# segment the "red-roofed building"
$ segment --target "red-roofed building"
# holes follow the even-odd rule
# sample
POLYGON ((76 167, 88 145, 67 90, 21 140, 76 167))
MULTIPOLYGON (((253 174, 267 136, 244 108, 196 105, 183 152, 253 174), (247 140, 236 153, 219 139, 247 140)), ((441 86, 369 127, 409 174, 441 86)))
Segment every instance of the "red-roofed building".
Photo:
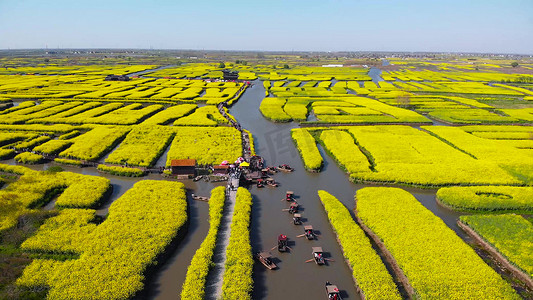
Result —
POLYGON ((188 175, 195 176, 196 174, 196 160, 194 159, 177 159, 175 160, 171 160, 171 170, 173 175, 188 175))

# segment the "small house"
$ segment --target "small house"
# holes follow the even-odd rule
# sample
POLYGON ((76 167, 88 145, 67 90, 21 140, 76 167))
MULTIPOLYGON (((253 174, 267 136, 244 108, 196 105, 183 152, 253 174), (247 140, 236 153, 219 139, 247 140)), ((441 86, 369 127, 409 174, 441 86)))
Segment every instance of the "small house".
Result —
POLYGON ((233 81, 238 80, 238 71, 233 71, 225 69, 226 70, 222 70, 223 74, 223 78, 224 80, 233 81))
POLYGON ((196 160, 194 159, 177 159, 175 160, 171 160, 171 170, 173 175, 184 175, 195 176, 196 174, 196 160))
POLYGON ((108 81, 128 81, 131 79, 128 76, 124 75, 107 75, 105 79, 103 80, 108 81))
POLYGON ((217 165, 213 166, 213 175, 227 175, 229 172, 229 165, 217 165))

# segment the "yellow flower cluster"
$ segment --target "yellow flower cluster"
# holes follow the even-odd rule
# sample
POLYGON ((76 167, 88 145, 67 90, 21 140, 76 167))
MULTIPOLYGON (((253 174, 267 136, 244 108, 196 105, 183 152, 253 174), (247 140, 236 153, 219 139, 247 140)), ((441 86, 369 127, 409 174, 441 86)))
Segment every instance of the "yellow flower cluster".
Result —
POLYGON ((253 261, 251 249, 249 227, 252 202, 252 197, 249 191, 239 186, 237 193, 228 246, 227 245, 226 256, 225 269, 223 277, 222 294, 222 299, 235 300, 250 300, 253 287, 252 271, 253 267, 253 261))
POLYGON ((72 145, 73 142, 68 140, 62 140, 58 139, 56 140, 50 140, 34 148, 34 151, 43 153, 48 154, 56 154, 64 150, 71 145, 72 145))
POLYGON ((533 224, 519 215, 510 214, 506 215, 479 215, 461 216, 460 221, 470 227, 512 263, 531 277, 533 277, 533 224))
POLYGON ((277 122, 290 122, 292 119, 283 109, 284 104, 285 106, 286 100, 284 99, 270 97, 266 97, 268 98, 264 98, 260 105, 260 110, 264 117, 272 121, 277 122))
POLYGON ((315 138, 310 134, 308 130, 304 129, 291 129, 291 135, 302 158, 306 169, 311 170, 317 171, 321 169, 323 164, 323 159, 317 147, 315 138))
POLYGON ((97 170, 108 173, 112 175, 131 177, 140 177, 146 174, 143 170, 137 168, 133 168, 117 166, 108 166, 104 164, 100 164, 97 166, 97 170))
POLYGON ((362 291, 366 299, 370 300, 375 299, 402 299, 391 276, 379 256, 372 247, 372 245, 362 229, 356 224, 346 207, 338 200, 326 191, 320 190, 318 194, 323 205, 326 211, 330 222, 337 236, 343 250, 344 256, 348 262, 357 285, 362 291))
POLYGON ((355 143, 352 137, 348 132, 337 130, 324 130, 320 135, 320 139, 324 145, 326 150, 336 159, 347 172, 352 174, 362 172, 370 172, 370 165, 366 156, 363 154, 355 143))
POLYGON ((124 164, 148 167, 153 166, 161 155, 165 150, 171 141, 175 134, 175 129, 171 127, 153 125, 155 126, 148 126, 140 125, 134 127, 117 149, 111 153, 105 161, 106 163, 119 164, 124 164))
POLYGON ((85 160, 93 160, 97 159, 116 146, 125 135, 129 132, 131 128, 126 126, 105 126, 98 126, 84 134, 72 139, 73 145, 59 154, 61 157, 74 158, 85 160))
POLYGON ((70 243, 70 250, 82 249, 79 258, 65 261, 58 261, 50 259, 36 259, 24 270, 23 274, 17 281, 18 285, 33 287, 46 285, 50 288, 48 294, 48 299, 127 299, 143 288, 144 273, 147 268, 155 263, 157 256, 165 250, 180 229, 187 222, 187 205, 184 184, 175 182, 146 180, 137 183, 111 205, 107 219, 99 225, 91 227, 83 226, 83 222, 91 218, 91 211, 71 214, 68 212, 48 220, 45 228, 34 236, 33 246, 45 252, 56 247, 56 237, 62 247, 70 243), (77 216, 81 216, 84 220, 78 220, 77 216))
POLYGON ((43 156, 39 154, 35 154, 30 152, 22 152, 14 157, 14 159, 18 162, 25 164, 37 164, 43 161, 43 156))
POLYGON ((242 155, 242 139, 241 134, 237 129, 230 127, 175 127, 176 133, 167 155, 166 167, 170 166, 171 160, 176 159, 196 159, 199 165, 206 165, 219 164, 225 160, 232 162, 242 155))
POLYGON ((15 225, 19 216, 33 209, 44 205, 54 197, 61 194, 56 201, 56 207, 95 207, 107 194, 110 189, 110 184, 109 180, 104 178, 67 172, 61 172, 55 173, 34 171, 30 169, 18 166, 0 165, 2 171, 10 173, 23 174, 15 183, 11 184, 0 192, 0 231, 11 227, 15 225))
POLYGON ((413 298, 430 299, 520 299, 512 287, 481 259, 472 248, 465 243, 440 219, 427 209, 410 194, 402 189, 394 188, 364 188, 357 191, 356 198, 356 204, 357 214, 362 220, 383 242, 407 277, 416 294, 413 298))
POLYGON ((199 300, 204 299, 205 291, 205 285, 208 273, 213 264, 212 258, 213 256, 216 244, 216 239, 222 215, 225 199, 225 187, 221 186, 211 190, 211 196, 209 200, 209 230, 207 235, 200 247, 196 252, 191 261, 181 292, 181 299, 186 300, 198 299, 199 300))
POLYGON ((228 120, 221 115, 216 106, 208 105, 197 109, 191 114, 187 116, 180 118, 174 122, 174 126, 216 126, 219 124, 225 124, 229 123, 228 120))
POLYGON ((198 107, 194 104, 183 104, 169 107, 164 110, 159 112, 147 119, 140 124, 144 125, 165 125, 173 121, 190 113, 198 107))
POLYGON ((473 186, 471 187, 448 187, 439 189, 437 193, 437 198, 440 203, 454 210, 467 211, 474 211, 511 212, 525 212, 529 213, 533 212, 533 187, 490 186, 473 186))

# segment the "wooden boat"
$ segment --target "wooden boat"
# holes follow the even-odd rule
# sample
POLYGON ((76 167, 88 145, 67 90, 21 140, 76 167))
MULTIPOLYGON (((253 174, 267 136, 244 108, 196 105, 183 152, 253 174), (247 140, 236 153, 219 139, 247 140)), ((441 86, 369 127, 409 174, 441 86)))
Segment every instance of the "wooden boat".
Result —
POLYGON ((288 251, 288 239, 286 235, 282 234, 281 233, 278 237, 278 245, 277 247, 279 252, 284 252, 288 251))
POLYGON ((268 252, 263 252, 265 251, 256 253, 255 257, 267 268, 270 270, 276 269, 277 267, 277 266, 272 260, 272 255, 268 252))
POLYGON ((336 285, 331 284, 329 281, 326 281, 325 287, 326 293, 328 300, 342 300, 341 295, 340 297, 340 292, 336 285))
POLYGON ((312 225, 307 225, 305 226, 304 227, 304 232, 305 236, 308 240, 312 240, 315 239, 315 234, 312 225))
POLYGON ((296 225, 301 225, 302 223, 301 214, 299 214, 295 213, 297 214, 293 214, 293 224, 296 225))
POLYGON ((319 265, 323 265, 325 264, 325 260, 323 257, 323 251, 321 247, 312 247, 312 252, 313 258, 316 264, 319 265))
POLYGON ((292 191, 287 191, 286 194, 286 196, 284 200, 289 201, 294 201, 294 192, 292 191))
POLYGON ((265 182, 268 186, 273 187, 277 187, 280 185, 271 178, 269 178, 265 180, 265 182))
POLYGON ((278 170, 285 172, 293 172, 294 170, 294 169, 290 167, 290 166, 286 164, 281 164, 283 165, 278 166, 278 170))
POLYGON ((257 187, 259 188, 263 188, 264 186, 263 179, 258 179, 257 182, 257 187))
POLYGON ((299 204, 295 201, 291 203, 288 211, 289 211, 290 214, 298 213, 299 211, 299 204))
POLYGON ((208 202, 209 200, 209 198, 207 197, 195 195, 194 193, 190 195, 192 196, 191 197, 195 200, 201 201, 205 201, 208 202))

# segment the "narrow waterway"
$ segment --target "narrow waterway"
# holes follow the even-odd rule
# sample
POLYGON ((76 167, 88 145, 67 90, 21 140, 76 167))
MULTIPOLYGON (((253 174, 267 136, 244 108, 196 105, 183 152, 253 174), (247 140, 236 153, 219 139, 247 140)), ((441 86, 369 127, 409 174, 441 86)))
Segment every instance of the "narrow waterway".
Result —
MULTIPOLYGON (((273 271, 266 270, 262 265, 256 264, 254 270, 254 299, 273 299, 284 298, 307 299, 324 299, 324 285, 326 280, 336 284, 344 291, 343 298, 350 299, 359 299, 353 282, 351 273, 343 259, 342 253, 317 194, 317 190, 326 190, 343 202, 353 213, 354 205, 354 195, 358 189, 372 185, 350 183, 348 177, 328 155, 318 146, 324 158, 324 167, 321 173, 312 173, 305 171, 303 164, 290 136, 290 130, 298 127, 298 123, 274 123, 265 119, 257 108, 264 96, 265 91, 260 81, 256 81, 229 111, 238 120, 242 127, 253 132, 257 154, 265 158, 267 165, 277 165, 286 163, 297 169, 292 173, 275 174, 275 179, 282 185, 277 188, 250 188, 254 198, 251 231, 252 246, 254 251, 269 250, 277 244, 276 237, 282 233, 288 235, 292 251, 288 253, 280 253, 275 250, 270 251, 276 257, 279 270, 273 271), (282 200, 286 190, 293 190, 301 207, 305 225, 312 225, 320 233, 318 240, 312 241, 295 237, 303 233, 303 226, 292 225, 292 217, 284 210, 289 205, 282 200), (321 246, 334 261, 325 266, 318 266, 313 263, 305 263, 311 256, 311 246, 321 246)), ((426 207, 439 217, 462 238, 469 239, 455 223, 460 214, 439 206, 435 200, 436 190, 401 187, 411 193, 426 207)))
MULTIPOLYGON (((297 123, 274 123, 267 120, 262 116, 258 108, 265 94, 262 83, 256 79, 253 86, 247 89, 230 111, 244 129, 250 130, 253 134, 257 154, 262 156, 268 165, 288 164, 297 169, 292 173, 278 173, 273 177, 282 185, 277 188, 250 188, 253 198, 251 230, 252 251, 269 250, 277 245, 276 237, 282 233, 289 237, 290 253, 280 253, 275 250, 271 250, 280 269, 271 272, 257 262, 254 267, 254 299, 279 299, 284 298, 307 299, 325 299, 324 282, 329 281, 338 285, 343 292, 342 297, 346 299, 359 299, 353 283, 351 272, 344 261, 341 251, 317 195, 317 191, 323 189, 334 195, 348 207, 353 215, 354 203, 354 196, 357 190, 371 185, 350 183, 348 177, 328 155, 319 147, 324 159, 324 170, 319 173, 310 173, 306 171, 290 136, 290 130, 299 126, 297 123), (301 206, 304 225, 313 225, 319 235, 317 240, 311 241, 296 237, 303 233, 303 226, 292 225, 292 216, 284 210, 289 206, 285 201, 281 201, 287 190, 293 190, 301 206), (334 260, 325 266, 318 266, 313 263, 305 263, 311 256, 312 246, 321 246, 329 257, 334 260)), ((208 204, 190 199, 190 193, 208 197, 212 188, 226 183, 194 182, 186 179, 184 183, 188 189, 189 217, 188 233, 158 266, 156 272, 148 277, 145 289, 142 294, 142 299, 178 299, 190 260, 208 233, 208 204)), ((142 178, 126 178, 100 173, 94 168, 81 168, 61 166, 67 171, 89 175, 95 175, 109 178, 114 188, 109 200, 99 208, 98 214, 105 216, 110 205, 138 181, 146 179, 168 180, 159 175, 152 174, 142 178)), ((461 214, 439 206, 435 200, 436 190, 401 187, 411 193, 427 208, 440 218, 464 240, 470 240, 455 223, 461 214)), ((37 170, 45 170, 56 163, 48 163, 30 167, 37 170)), ((164 165, 169 146, 155 165, 164 165)), ((372 75, 373 81, 379 81, 379 72, 375 71, 372 75)), ((17 164, 13 159, 2 163, 17 164)), ((215 299, 217 293, 211 293, 210 299, 215 299)))

